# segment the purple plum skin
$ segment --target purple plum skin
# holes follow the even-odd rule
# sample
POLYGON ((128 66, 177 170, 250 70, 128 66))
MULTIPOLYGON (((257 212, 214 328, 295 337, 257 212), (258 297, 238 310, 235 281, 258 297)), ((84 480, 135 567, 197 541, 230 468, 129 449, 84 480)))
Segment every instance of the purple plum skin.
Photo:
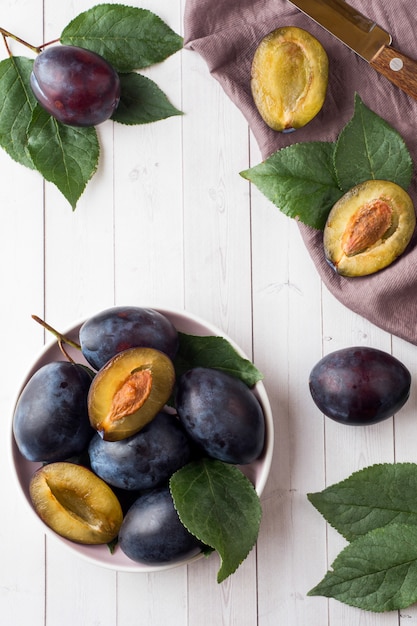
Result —
POLYGON ((201 367, 196 367, 188 371, 179 378, 176 395, 176 407, 180 420, 191 439, 209 456, 228 463, 244 465, 252 462, 260 456, 263 450, 265 441, 265 421, 261 405, 249 387, 239 379, 216 369, 201 367))
POLYGON ((188 462, 191 457, 191 447, 187 436, 177 417, 168 413, 160 412, 145 426, 137 434, 119 441, 104 441, 97 432, 89 443, 89 454, 91 466, 95 473, 112 486, 127 490, 145 490, 159 486, 168 481, 172 474, 188 462))
POLYGON ((84 357, 94 369, 99 370, 115 355, 129 348, 136 347, 144 347, 153 348, 166 354, 169 358, 174 359, 179 345, 179 339, 177 330, 167 317, 153 309, 130 306, 120 306, 107 309, 90 318, 82 325, 79 335, 81 347, 84 357))
POLYGON ((110 118, 119 104, 121 87, 118 73, 103 57, 89 50, 74 46, 55 45, 45 49, 35 59, 30 79, 31 87, 35 97, 41 106, 52 116, 63 124, 81 127, 95 126, 110 118))
POLYGON ((383 351, 369 347, 349 347, 331 353, 322 358, 312 369, 309 379, 309 387, 313 400, 323 414, 339 423, 357 426, 375 424, 390 417, 400 410, 409 398, 411 382, 411 373, 398 359, 383 351))
POLYGON ((21 453, 27 460, 41 462, 61 461, 82 453, 87 447, 94 432, 90 425, 87 408, 87 397, 92 378, 86 367, 65 361, 56 361, 45 365, 35 372, 23 389, 17 402, 13 418, 13 430, 16 443, 21 453))
POLYGON ((168 485, 142 493, 132 505, 125 516, 119 534, 119 545, 122 551, 133 561, 154 564, 159 564, 177 561, 199 551, 201 544, 183 525, 175 509, 168 485))

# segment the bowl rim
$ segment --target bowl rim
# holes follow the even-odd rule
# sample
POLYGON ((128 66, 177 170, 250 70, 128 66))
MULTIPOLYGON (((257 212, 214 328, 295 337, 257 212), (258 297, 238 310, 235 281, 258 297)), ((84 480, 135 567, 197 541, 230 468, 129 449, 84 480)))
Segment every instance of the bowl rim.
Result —
MULTIPOLYGON (((7 450, 14 481, 21 498, 45 534, 66 547, 83 559, 95 565, 115 571, 135 573, 148 573, 163 571, 190 564, 203 557, 204 553, 199 551, 179 560, 161 564, 152 564, 138 563, 123 555, 124 563, 117 563, 107 546, 89 546, 73 542, 59 535, 45 524, 36 513, 30 500, 27 488, 23 483, 22 473, 18 469, 19 461, 25 465, 27 474, 30 466, 32 473, 43 464, 28 461, 22 456, 17 447, 13 432, 13 416, 17 402, 25 386, 32 375, 41 367, 42 361, 47 362, 48 353, 59 350, 57 338, 51 338, 37 353, 26 372, 24 379, 19 386, 13 397, 10 410, 9 443, 7 450), (97 548, 105 548, 108 553, 105 560, 99 558, 97 548)), ((261 469, 256 480, 252 480, 255 490, 260 498, 268 480, 272 463, 274 444, 274 427, 272 409, 262 379, 252 389, 261 404, 265 420, 266 431, 265 446, 262 454, 255 462, 261 469)), ((126 305, 155 310, 168 318, 180 332, 188 332, 177 328, 178 321, 182 320, 186 324, 192 323, 201 328, 205 335, 223 337, 236 351, 243 358, 251 360, 235 341, 215 325, 184 309, 172 309, 155 306, 135 305, 126 305)), ((72 338, 77 333, 84 322, 92 316, 74 321, 62 334, 72 338)), ((245 474, 253 464, 241 468, 245 474)), ((115 308, 123 305, 113 305, 104 310, 115 308)), ((76 350, 68 347, 69 355, 76 350)), ((80 362, 85 361, 81 355, 80 362)), ((76 351, 76 355, 80 356, 80 352, 76 351)))

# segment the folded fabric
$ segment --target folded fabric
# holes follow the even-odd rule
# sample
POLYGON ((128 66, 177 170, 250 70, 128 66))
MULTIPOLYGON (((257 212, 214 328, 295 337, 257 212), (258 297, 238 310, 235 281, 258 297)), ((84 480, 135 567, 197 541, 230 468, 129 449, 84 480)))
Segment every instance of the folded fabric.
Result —
MULTIPOLYGON (((365 105, 383 118, 403 136, 415 164, 417 156, 416 128, 417 124, 417 102, 403 92, 374 70, 362 59, 303 14, 286 0, 187 0, 184 18, 185 47, 195 51, 204 59, 213 77, 218 80, 227 95, 243 113, 259 146, 263 159, 291 143, 313 141, 334 141, 353 114, 354 94, 358 94, 365 105), (264 123, 254 104, 250 88, 250 77, 253 55, 261 39, 275 28, 288 25, 301 27, 313 34, 323 45, 329 57, 329 83, 325 103, 319 114, 305 127, 289 134, 274 132, 264 123)), ((406 252, 388 268, 367 277, 346 278, 337 275, 325 261, 322 243, 322 232, 300 224, 301 235, 320 276, 330 292, 343 304, 384 330, 417 345, 417 233, 413 238, 406 252)), ((372 19, 392 35, 394 47, 406 54, 417 59, 414 30, 417 25, 414 2, 410 0, 395 4, 390 0, 351 0, 350 4, 372 19)), ((417 179, 414 175, 409 192, 417 208, 417 179)))

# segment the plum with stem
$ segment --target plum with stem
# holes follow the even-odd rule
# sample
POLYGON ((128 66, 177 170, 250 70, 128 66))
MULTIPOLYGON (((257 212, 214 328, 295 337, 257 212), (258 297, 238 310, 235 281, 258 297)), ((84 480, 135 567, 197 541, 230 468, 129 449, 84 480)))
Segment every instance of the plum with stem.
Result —
POLYGON ((52 116, 63 124, 82 127, 94 126, 100 124, 111 117, 119 104, 121 87, 118 73, 103 57, 90 50, 74 46, 54 45, 41 52, 35 60, 30 78, 31 87, 35 97, 41 106, 52 116))

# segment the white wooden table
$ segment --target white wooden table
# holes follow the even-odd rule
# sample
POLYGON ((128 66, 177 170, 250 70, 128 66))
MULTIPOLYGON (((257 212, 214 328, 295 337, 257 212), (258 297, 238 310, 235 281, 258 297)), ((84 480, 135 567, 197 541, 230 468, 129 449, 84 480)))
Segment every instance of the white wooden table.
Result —
MULTIPOLYGON (((372 463, 417 459, 416 387, 400 415, 370 428, 347 428, 323 418, 312 402, 308 388, 308 373, 323 354, 349 345, 370 345, 393 353, 417 375, 417 348, 385 333, 340 305, 323 287, 295 225, 238 175, 240 171, 260 161, 259 151, 240 112, 230 102, 196 53, 184 50, 148 72, 185 115, 138 128, 106 123, 99 128, 102 151, 99 169, 74 212, 53 185, 45 184, 39 175, 15 163, 1 150, 0 307, 1 348, 0 407, 3 426, 1 439, 0 626, 392 626, 417 624, 417 608, 385 614, 367 613, 306 593, 319 581, 344 543, 307 501, 306 494, 333 483, 372 463), (48 338, 30 316, 35 313, 60 329, 114 304, 149 305, 190 311, 217 325, 239 344, 264 374, 275 420, 275 450, 271 474, 262 498, 264 514, 258 544, 237 572, 221 585, 216 584, 217 556, 166 572, 147 574, 118 573, 88 563, 43 534, 16 490, 7 454, 12 404, 24 374, 48 338)), ((95 4, 88 0, 1 0, 1 26, 36 44, 56 38, 74 16, 95 4)), ((180 34, 185 0, 135 0, 132 4, 153 10, 180 34)), ((12 45, 16 55, 26 53, 12 45)))

